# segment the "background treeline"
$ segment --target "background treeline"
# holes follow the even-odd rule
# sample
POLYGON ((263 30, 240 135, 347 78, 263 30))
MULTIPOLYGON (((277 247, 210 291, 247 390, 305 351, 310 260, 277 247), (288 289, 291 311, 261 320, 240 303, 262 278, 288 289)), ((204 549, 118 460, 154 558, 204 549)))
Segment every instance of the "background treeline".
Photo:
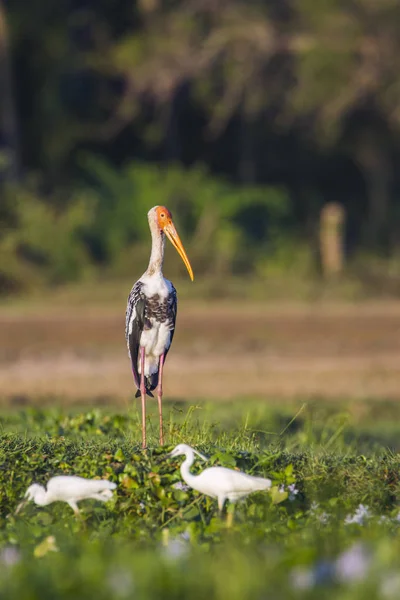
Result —
POLYGON ((258 275, 267 278, 273 271, 293 269, 302 276, 319 272, 320 210, 328 203, 336 202, 345 208, 345 247, 348 269, 380 286, 383 278, 394 292, 400 287, 400 264, 397 259, 400 242, 399 158, 400 144, 400 5, 397 0, 169 0, 60 0, 0 1, 0 288, 5 291, 96 276, 100 272, 113 277, 130 274, 146 261, 149 243, 145 213, 152 205, 166 203, 175 213, 197 272, 205 276, 258 275))

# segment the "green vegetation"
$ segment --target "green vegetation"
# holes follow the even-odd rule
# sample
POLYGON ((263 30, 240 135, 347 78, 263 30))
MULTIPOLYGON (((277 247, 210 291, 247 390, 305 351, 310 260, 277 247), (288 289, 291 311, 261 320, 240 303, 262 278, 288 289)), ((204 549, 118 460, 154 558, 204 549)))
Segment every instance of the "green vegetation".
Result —
MULTIPOLYGON (((289 202, 285 192, 277 188, 262 186, 238 188, 220 179, 211 177, 202 169, 196 168, 186 171, 177 165, 167 169, 130 163, 120 173, 99 159, 88 157, 84 161, 87 176, 92 183, 70 198, 65 206, 56 197, 44 198, 37 191, 13 188, 8 191, 7 209, 0 235, 0 249, 4 260, 0 269, 0 279, 4 289, 19 290, 36 288, 41 285, 93 278, 100 269, 114 279, 132 274, 132 264, 146 266, 150 245, 147 218, 148 209, 157 204, 166 204, 176 216, 197 274, 215 278, 225 275, 243 273, 254 274, 261 270, 271 256, 278 253, 284 239, 283 225, 288 218, 289 202), (264 257, 259 256, 261 249, 264 257)), ((178 261, 172 261, 172 274, 178 270, 178 261)))
POLYGON ((284 187, 259 185, 238 187, 221 178, 212 176, 200 167, 184 170, 178 163, 167 168, 132 162, 119 171, 111 167, 102 159, 87 155, 82 162, 86 181, 73 193, 43 195, 36 185, 7 187, 4 197, 4 210, 0 217, 0 251, 3 258, 0 268, 0 294, 34 292, 50 286, 59 287, 71 283, 82 287, 82 291, 102 285, 129 287, 133 276, 139 276, 146 268, 150 250, 147 211, 157 203, 167 205, 172 212, 190 257, 196 276, 196 287, 188 286, 180 259, 167 247, 167 275, 175 281, 181 277, 180 289, 194 293, 197 298, 286 298, 306 300, 326 297, 348 299, 396 295, 400 269, 397 256, 379 259, 359 254, 350 262, 342 275, 329 281, 320 278, 312 247, 299 236, 293 218, 293 206, 284 187))
MULTIPOLYGON (((292 290, 314 280, 327 264, 320 252, 320 217, 326 204, 343 209, 338 270, 346 282, 362 281, 366 290, 399 295, 399 176, 395 167, 399 151, 399 6, 397 0, 356 0, 349 4, 334 0, 326 0, 316 7, 314 1, 226 2, 161 2, 157 0, 119 0, 118 5, 58 2, 56 11, 51 0, 16 1, 0 8, 1 35, 0 81, 3 92, 0 104, 0 293, 74 281, 122 277, 147 260, 149 243, 145 214, 152 205, 166 203, 174 212, 198 275, 217 282, 234 275, 259 276, 263 285, 282 289, 270 276, 296 278, 281 295, 291 296, 292 290)), ((178 261, 170 260, 172 277, 178 272, 178 261)))
MULTIPOLYGON (((399 526, 400 460, 390 449, 398 448, 398 407, 392 403, 364 403, 361 413, 356 405, 335 407, 277 406, 250 402, 211 409, 209 405, 170 407, 167 413, 168 447, 139 451, 138 415, 122 416, 104 412, 65 414, 58 410, 31 410, 3 415, 0 448, 0 597, 11 599, 140 597, 144 599, 193 597, 219 599, 264 597, 271 595, 275 598, 364 598, 396 598, 399 592, 399 526), (215 501, 180 487, 179 461, 166 459, 167 451, 183 440, 210 456, 210 464, 220 464, 273 478, 273 493, 257 493, 235 506, 234 527, 227 529, 225 517, 219 518, 215 501), (51 475, 72 473, 88 477, 106 477, 118 483, 116 497, 105 506, 86 501, 82 503, 82 518, 77 520, 68 506, 57 503, 41 509, 30 503, 19 516, 12 515, 27 486, 33 481, 44 483, 51 475)), ((199 460, 194 469, 205 466, 199 460)))

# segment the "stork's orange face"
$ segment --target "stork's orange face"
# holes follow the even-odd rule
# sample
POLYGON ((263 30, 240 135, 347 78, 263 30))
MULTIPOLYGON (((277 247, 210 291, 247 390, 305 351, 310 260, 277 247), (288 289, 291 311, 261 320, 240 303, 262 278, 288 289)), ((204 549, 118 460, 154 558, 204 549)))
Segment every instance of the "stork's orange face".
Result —
POLYGON ((169 210, 163 206, 159 206, 156 208, 157 222, 159 227, 166 235, 181 257, 188 271, 191 280, 193 281, 194 277, 191 265, 177 231, 173 222, 172 216, 169 210))
POLYGON ((156 211, 157 216, 157 220, 159 227, 163 230, 166 225, 173 223, 172 216, 169 210, 164 206, 157 206, 156 211))

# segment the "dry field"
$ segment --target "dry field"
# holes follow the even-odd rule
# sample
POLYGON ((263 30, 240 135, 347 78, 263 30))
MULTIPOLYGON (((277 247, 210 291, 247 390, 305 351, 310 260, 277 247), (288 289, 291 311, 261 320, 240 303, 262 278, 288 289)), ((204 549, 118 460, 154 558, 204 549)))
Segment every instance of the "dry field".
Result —
MULTIPOLYGON (((176 336, 168 358, 165 379, 166 396, 177 399, 218 398, 225 399, 249 396, 283 398, 307 397, 344 398, 400 398, 400 304, 389 302, 355 304, 273 305, 210 303, 200 305, 186 300, 180 306, 176 336)), ((69 401, 125 404, 132 399, 133 387, 124 339, 124 306, 89 308, 57 303, 23 308, 8 304, 0 307, 0 397, 3 404, 23 405, 39 399, 42 404, 56 397, 69 401)))

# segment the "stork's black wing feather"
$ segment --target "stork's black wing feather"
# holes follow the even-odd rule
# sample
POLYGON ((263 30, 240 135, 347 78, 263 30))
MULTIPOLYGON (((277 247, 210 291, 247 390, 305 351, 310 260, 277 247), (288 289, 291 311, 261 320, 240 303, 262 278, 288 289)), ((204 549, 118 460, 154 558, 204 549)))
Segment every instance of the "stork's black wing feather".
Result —
MULTIPOLYGON (((150 318, 156 316, 162 322, 168 321, 170 333, 170 345, 165 350, 164 361, 168 353, 174 335, 177 311, 177 295, 174 287, 171 283, 171 291, 164 304, 152 306, 151 301, 148 300, 143 292, 143 283, 139 280, 133 287, 128 298, 126 314, 126 337, 135 383, 138 389, 140 388, 140 376, 138 368, 138 362, 140 351, 140 344, 141 336, 145 326, 151 327, 151 323, 150 318)), ((152 396, 151 392, 158 386, 158 370, 157 372, 145 377, 146 394, 152 396)), ((139 391, 136 396, 140 395, 139 391)))
POLYGON ((168 314, 170 318, 170 332, 171 330, 170 344, 168 348, 165 352, 164 358, 164 362, 171 346, 174 335, 176 322, 177 312, 177 293, 175 287, 171 284, 172 289, 168 299, 168 314))
POLYGON ((141 335, 144 327, 145 313, 145 297, 142 290, 143 286, 142 282, 138 281, 134 285, 128 297, 126 313, 126 319, 125 334, 134 377, 135 383, 138 388, 140 387, 140 376, 138 370, 138 361, 141 335))

